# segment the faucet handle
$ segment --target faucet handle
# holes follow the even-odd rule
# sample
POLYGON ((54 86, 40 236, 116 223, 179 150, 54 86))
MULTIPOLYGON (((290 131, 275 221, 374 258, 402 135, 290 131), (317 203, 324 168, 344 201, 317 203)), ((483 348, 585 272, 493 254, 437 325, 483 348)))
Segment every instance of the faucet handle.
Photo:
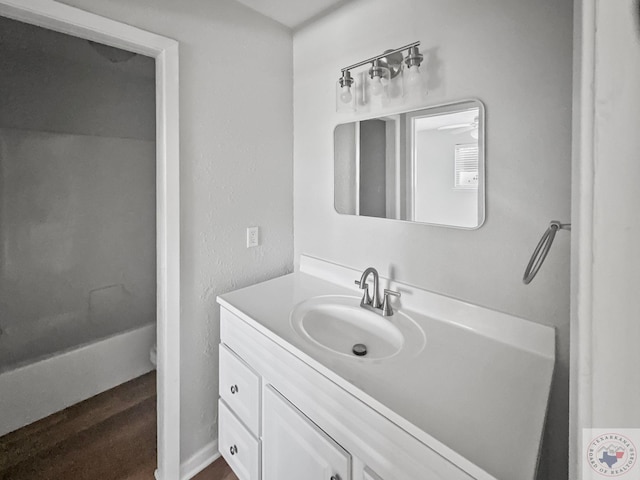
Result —
POLYGON ((364 290, 363 297, 361 301, 361 306, 367 305, 371 305, 372 304, 372 300, 369 294, 368 288, 368 284, 366 283, 362 284, 359 280, 355 280, 355 284, 359 286, 361 288, 360 289, 364 290))
POLYGON ((387 289, 384 289, 384 296, 382 308, 382 316, 392 316, 394 312, 390 305, 389 296, 401 297, 401 293, 399 292, 387 289))

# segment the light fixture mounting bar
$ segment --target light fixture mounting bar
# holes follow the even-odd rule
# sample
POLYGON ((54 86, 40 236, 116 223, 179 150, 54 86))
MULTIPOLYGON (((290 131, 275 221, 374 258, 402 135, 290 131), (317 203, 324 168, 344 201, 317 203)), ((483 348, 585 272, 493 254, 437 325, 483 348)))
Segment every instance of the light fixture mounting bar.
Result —
POLYGON ((392 50, 386 52, 349 66, 341 69, 342 72, 344 72, 361 66, 370 63, 374 61, 409 49, 412 47, 421 45, 419 40, 415 42, 411 43, 396 49, 392 50))

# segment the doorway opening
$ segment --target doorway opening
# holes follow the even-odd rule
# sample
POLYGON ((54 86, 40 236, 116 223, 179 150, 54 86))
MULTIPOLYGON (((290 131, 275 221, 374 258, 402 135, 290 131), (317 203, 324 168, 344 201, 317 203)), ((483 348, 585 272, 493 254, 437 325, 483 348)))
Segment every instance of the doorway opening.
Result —
MULTIPOLYGON (((63 33, 123 50, 152 57, 155 62, 155 114, 156 132, 154 145, 155 153, 155 239, 155 265, 157 274, 155 285, 158 378, 157 382, 158 402, 158 468, 156 474, 158 479, 178 478, 180 469, 180 431, 179 427, 180 395, 179 274, 179 143, 178 120, 178 45, 175 41, 53 1, 43 0, 36 3, 19 0, 0 0, 0 16, 63 33)), ((94 312, 102 311, 116 298, 127 298, 127 290, 114 281, 93 292, 91 307, 94 312)), ((104 51, 97 55, 109 57, 104 51)), ((56 391, 49 391, 47 395, 53 395, 56 391)), ((89 44, 94 51, 95 45, 89 44)))

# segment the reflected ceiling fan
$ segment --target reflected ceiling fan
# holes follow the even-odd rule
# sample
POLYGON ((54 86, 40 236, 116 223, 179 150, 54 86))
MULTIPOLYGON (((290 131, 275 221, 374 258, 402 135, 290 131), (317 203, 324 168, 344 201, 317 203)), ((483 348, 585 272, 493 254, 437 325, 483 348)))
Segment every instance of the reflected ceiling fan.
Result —
POLYGON ((461 123, 449 125, 438 127, 437 131, 448 131, 446 132, 454 135, 463 133, 470 132, 472 137, 478 139, 478 134, 479 118, 477 115, 472 122, 461 123))

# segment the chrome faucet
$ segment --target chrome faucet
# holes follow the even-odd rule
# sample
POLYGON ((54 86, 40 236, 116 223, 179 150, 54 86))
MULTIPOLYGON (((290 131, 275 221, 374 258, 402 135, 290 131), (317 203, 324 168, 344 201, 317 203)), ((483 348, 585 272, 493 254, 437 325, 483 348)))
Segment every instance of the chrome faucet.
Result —
POLYGON ((383 302, 380 302, 378 292, 379 275, 376 269, 372 267, 368 267, 362 274, 361 279, 354 282, 364 291, 360 306, 371 310, 380 309, 383 316, 389 316, 393 315, 393 310, 390 305, 389 298, 390 295, 400 297, 400 293, 392 290, 384 289, 384 298, 383 302), (373 295, 369 296, 368 284, 366 281, 369 275, 373 275, 373 295))
POLYGON ((354 282, 364 291, 363 297, 361 302, 361 306, 364 307, 380 308, 380 303, 378 299, 378 288, 379 276, 377 270, 372 267, 368 267, 363 273, 359 281, 354 282), (368 291, 368 285, 366 282, 366 280, 371 273, 373 276, 373 295, 370 299, 368 291))

